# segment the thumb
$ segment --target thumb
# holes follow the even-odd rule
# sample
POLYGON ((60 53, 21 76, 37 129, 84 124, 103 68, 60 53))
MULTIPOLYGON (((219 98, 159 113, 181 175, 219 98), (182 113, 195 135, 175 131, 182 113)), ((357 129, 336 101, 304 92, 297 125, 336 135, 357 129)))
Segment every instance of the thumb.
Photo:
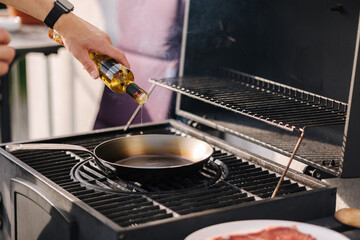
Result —
POLYGON ((87 63, 83 64, 85 70, 89 73, 91 77, 95 79, 99 78, 99 73, 96 65, 90 58, 90 62, 85 62, 87 63))
POLYGON ((81 51, 81 53, 79 52, 78 51, 76 55, 74 53, 74 57, 83 65, 83 67, 89 74, 92 78, 96 79, 99 77, 99 73, 96 65, 94 61, 91 59, 89 54, 88 51, 81 51))

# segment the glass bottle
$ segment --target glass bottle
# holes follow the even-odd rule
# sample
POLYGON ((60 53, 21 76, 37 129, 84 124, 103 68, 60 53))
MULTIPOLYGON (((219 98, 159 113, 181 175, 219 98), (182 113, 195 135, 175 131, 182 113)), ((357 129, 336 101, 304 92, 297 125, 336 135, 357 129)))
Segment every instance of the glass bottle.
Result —
MULTIPOLYGON (((132 72, 123 65, 115 60, 105 55, 97 53, 90 53, 90 57, 96 64, 99 71, 100 77, 103 82, 114 92, 118 93, 122 93, 126 92, 136 101, 142 106, 148 99, 148 95, 145 90, 144 90, 134 83, 134 76, 132 72)), ((64 44, 60 35, 53 29, 49 29, 48 33, 50 38, 63 45, 64 44)))

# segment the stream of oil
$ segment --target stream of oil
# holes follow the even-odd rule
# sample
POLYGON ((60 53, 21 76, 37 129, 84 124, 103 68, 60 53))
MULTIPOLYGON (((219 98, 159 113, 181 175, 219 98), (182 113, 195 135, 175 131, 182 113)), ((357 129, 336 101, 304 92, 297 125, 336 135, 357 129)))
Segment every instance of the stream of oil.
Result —
MULTIPOLYGON (((141 106, 140 111, 140 122, 142 128, 143 122, 143 106, 141 106)), ((143 131, 140 131, 141 136, 143 133, 143 131)))

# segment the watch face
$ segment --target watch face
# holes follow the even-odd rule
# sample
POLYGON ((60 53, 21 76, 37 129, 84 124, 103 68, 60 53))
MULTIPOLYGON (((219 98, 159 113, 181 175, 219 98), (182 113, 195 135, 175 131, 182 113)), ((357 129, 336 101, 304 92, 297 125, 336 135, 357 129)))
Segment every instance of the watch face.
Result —
POLYGON ((74 5, 70 2, 66 0, 58 0, 55 2, 58 2, 61 6, 62 4, 62 7, 69 11, 72 11, 74 9, 74 5))

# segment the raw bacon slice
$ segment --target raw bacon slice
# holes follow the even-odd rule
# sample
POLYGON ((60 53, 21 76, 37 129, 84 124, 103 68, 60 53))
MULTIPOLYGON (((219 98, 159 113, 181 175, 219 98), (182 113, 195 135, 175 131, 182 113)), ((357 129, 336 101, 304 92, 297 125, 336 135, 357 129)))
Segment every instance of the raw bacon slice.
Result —
POLYGON ((222 236, 213 238, 210 240, 316 240, 316 238, 314 238, 310 235, 299 232, 295 225, 290 227, 270 227, 260 231, 260 232, 245 234, 233 234, 226 236, 222 236))

